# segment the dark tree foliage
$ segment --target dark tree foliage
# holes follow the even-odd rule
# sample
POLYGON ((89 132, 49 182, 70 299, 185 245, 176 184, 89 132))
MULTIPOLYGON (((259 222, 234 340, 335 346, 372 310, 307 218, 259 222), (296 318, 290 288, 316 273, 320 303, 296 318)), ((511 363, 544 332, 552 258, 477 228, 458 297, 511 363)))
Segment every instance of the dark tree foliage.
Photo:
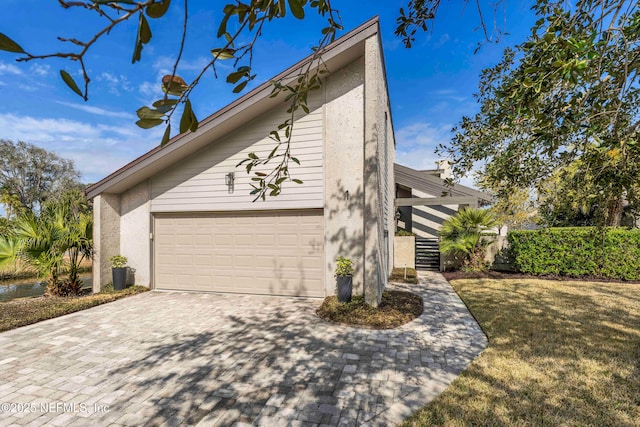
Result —
POLYGON ((563 182, 564 194, 570 190, 581 197, 589 198, 590 206, 597 206, 602 225, 620 225, 624 205, 628 203, 637 209, 639 202, 640 147, 638 140, 640 93, 638 74, 640 63, 640 10, 636 1, 584 0, 574 4, 562 1, 538 0, 534 9, 539 18, 526 42, 513 49, 507 49, 501 62, 494 67, 483 71, 477 96, 482 109, 473 117, 465 117, 455 130, 456 135, 451 144, 439 150, 452 158, 456 175, 462 175, 479 165, 484 185, 505 199, 514 187, 540 191, 557 172, 573 164, 571 179, 563 182))
POLYGON ((8 140, 0 140, 0 187, 2 195, 0 202, 6 205, 5 209, 12 209, 18 214, 21 207, 33 211, 39 210, 43 203, 51 199, 55 199, 68 190, 81 188, 79 172, 75 168, 73 161, 62 158, 56 154, 28 143, 20 141, 16 143, 8 140))

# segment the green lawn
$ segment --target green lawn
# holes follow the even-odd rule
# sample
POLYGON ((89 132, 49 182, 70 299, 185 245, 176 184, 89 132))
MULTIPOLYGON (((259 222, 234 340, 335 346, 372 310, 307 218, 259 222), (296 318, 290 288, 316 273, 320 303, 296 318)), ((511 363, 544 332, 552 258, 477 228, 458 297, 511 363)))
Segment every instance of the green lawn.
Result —
POLYGON ((78 297, 47 297, 23 298, 6 302, 0 303, 0 332, 35 323, 45 320, 86 309, 91 307, 110 302, 124 297, 146 291, 149 288, 138 286, 134 286, 120 291, 114 292, 94 294, 78 297))
POLYGON ((546 281, 527 279, 464 279, 451 282, 489 337, 489 346, 445 392, 407 421, 404 426, 430 426, 434 425, 465 426, 640 426, 640 286, 636 284, 546 281))

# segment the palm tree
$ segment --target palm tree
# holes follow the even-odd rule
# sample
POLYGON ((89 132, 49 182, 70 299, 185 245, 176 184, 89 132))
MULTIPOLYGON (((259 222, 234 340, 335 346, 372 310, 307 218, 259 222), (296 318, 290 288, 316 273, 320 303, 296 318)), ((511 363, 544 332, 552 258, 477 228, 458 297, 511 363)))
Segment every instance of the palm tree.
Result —
POLYGON ((92 217, 87 213, 75 212, 63 203, 51 203, 44 206, 39 216, 29 213, 22 215, 18 220, 16 226, 16 236, 19 242, 19 257, 35 268, 39 277, 47 280, 47 293, 58 296, 77 295, 82 292, 82 283, 78 277, 78 272, 81 261, 92 256, 92 217), (59 279, 64 271, 69 271, 69 279, 59 279))
POLYGON ((443 254, 450 255, 462 260, 462 268, 472 270, 481 270, 485 269, 484 258, 484 249, 488 243, 487 241, 482 239, 483 234, 487 234, 487 231, 498 224, 490 210, 482 209, 466 208, 462 209, 455 215, 446 220, 443 224, 440 231, 441 242, 440 243, 440 249, 443 254))
POLYGON ((12 236, 7 235, 5 236, 0 236, 0 279, 2 279, 5 271, 1 270, 8 266, 15 268, 20 246, 18 240, 12 236))

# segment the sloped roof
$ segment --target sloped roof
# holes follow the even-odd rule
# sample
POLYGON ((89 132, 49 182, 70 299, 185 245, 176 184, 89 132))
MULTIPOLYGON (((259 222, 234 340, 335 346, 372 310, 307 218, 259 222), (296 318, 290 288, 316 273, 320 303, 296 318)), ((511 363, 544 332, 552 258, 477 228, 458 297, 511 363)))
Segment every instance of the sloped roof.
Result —
POLYGON ((460 184, 454 184, 453 188, 446 185, 444 180, 432 174, 432 171, 420 171, 395 163, 394 165, 395 183, 432 195, 436 197, 440 197, 444 194, 454 197, 475 197, 480 202, 488 203, 493 201, 491 195, 460 184))
MULTIPOLYGON (((253 118, 267 111, 283 101, 281 97, 269 98, 272 88, 270 81, 277 80, 287 84, 299 75, 300 70, 313 60, 312 54, 257 87, 200 122, 198 130, 194 133, 188 132, 174 136, 164 147, 158 146, 86 189, 88 198, 92 198, 104 192, 120 193, 147 179, 175 163, 228 134, 253 118)), ((329 44, 322 52, 322 63, 332 72, 340 69, 364 54, 364 40, 379 33, 379 20, 377 16, 329 44)))

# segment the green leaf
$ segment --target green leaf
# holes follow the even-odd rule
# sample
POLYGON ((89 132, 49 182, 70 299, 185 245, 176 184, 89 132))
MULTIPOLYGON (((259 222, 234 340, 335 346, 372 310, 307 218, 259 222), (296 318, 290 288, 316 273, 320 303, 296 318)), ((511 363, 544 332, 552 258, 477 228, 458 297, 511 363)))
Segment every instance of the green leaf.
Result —
POLYGON ((234 58, 234 55, 236 50, 235 49, 225 48, 216 48, 211 50, 211 53, 215 59, 225 60, 234 58))
POLYGON ((180 133, 185 133, 193 127, 193 122, 194 116, 190 100, 187 100, 181 117, 180 124, 180 133))
POLYGON ((146 119, 141 119, 136 122, 136 124, 140 127, 145 129, 149 129, 157 126, 163 123, 165 121, 161 119, 145 118, 146 119))
POLYGON ((4 34, 0 32, 0 50, 17 53, 25 53, 22 47, 4 34))
POLYGON ((300 165, 300 161, 295 157, 291 157, 289 158, 297 164, 300 165))
MULTIPOLYGON (((193 110, 191 108, 191 121, 192 123, 190 128, 191 132, 196 132, 197 128, 198 130, 199 122, 193 110)), ((189 102, 190 104, 190 101, 186 101, 189 102)))
POLYGON ((303 184, 303 181, 298 179, 292 179, 293 182, 297 184, 303 184))
POLYGON ((146 7, 146 12, 149 17, 154 19, 162 17, 167 11, 170 4, 171 0, 163 0, 159 3, 153 3, 146 7))
POLYGON ((170 107, 176 105, 179 101, 175 99, 163 99, 156 101, 151 105, 156 108, 161 108, 166 106, 170 107))
POLYGON ((170 138, 171 130, 171 126, 169 123, 166 128, 161 142, 161 147, 165 145, 169 142, 170 138))
POLYGON ((173 106, 171 105, 164 105, 160 104, 156 109, 156 111, 160 112, 164 114, 165 114, 172 110, 173 106))
POLYGON ((236 86, 233 90, 233 93, 238 93, 242 91, 245 88, 249 81, 247 80, 244 81, 236 86))
MULTIPOLYGON (((225 15, 222 20, 218 29, 217 38, 221 37, 222 35, 227 34, 226 28, 228 20, 231 15, 226 12, 226 10, 224 11, 225 15)), ((227 9, 227 7, 224 8, 227 9)))
POLYGON ((163 111, 153 110, 145 106, 143 107, 142 107, 136 111, 137 116, 141 119, 155 119, 162 118, 164 115, 163 111))
POLYGON ((236 71, 231 73, 227 76, 226 82, 233 84, 238 82, 246 73, 242 71, 236 71))
POLYGON ((145 18, 143 14, 140 14, 140 39, 141 43, 146 44, 151 40, 152 36, 151 30, 147 19, 145 18))
POLYGON ((293 15, 298 19, 304 19, 304 10, 300 1, 301 0, 288 0, 289 6, 290 9, 293 15))
POLYGON ((60 70, 60 74, 63 80, 67 85, 70 88, 76 93, 80 96, 83 97, 83 95, 81 91, 76 83, 69 73, 64 70, 60 70))
POLYGON ((141 57, 141 53, 143 49, 143 44, 147 44, 151 39, 152 35, 148 22, 143 13, 140 13, 139 23, 136 38, 133 56, 132 57, 132 63, 140 61, 141 57))

